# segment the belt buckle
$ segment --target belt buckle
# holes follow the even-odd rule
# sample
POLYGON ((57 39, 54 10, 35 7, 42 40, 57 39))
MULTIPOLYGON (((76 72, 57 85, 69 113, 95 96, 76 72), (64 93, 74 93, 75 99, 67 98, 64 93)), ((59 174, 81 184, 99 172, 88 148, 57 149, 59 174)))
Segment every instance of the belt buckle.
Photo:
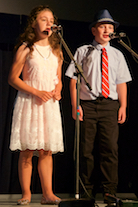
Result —
POLYGON ((95 100, 100 101, 101 101, 105 98, 103 97, 99 97, 95 100))

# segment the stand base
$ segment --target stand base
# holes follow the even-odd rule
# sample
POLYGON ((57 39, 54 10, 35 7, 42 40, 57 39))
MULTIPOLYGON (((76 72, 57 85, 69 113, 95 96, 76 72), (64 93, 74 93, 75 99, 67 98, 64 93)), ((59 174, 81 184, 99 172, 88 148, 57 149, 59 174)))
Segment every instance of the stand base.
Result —
POLYGON ((111 204, 107 204, 107 206, 105 207, 121 207, 122 205, 121 206, 117 203, 113 203, 111 204))
POLYGON ((95 200, 81 199, 77 199, 73 198, 75 199, 64 199, 60 202, 58 206, 61 207, 94 207, 95 200))

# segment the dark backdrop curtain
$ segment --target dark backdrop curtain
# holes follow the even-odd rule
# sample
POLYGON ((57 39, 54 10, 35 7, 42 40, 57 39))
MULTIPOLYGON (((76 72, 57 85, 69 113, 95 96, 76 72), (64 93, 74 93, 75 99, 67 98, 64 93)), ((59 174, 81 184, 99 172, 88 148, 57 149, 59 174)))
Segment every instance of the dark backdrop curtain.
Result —
MULTIPOLYGON (((26 16, 4 14, 0 14, 0 26, 4 28, 0 33, 0 193, 21 193, 18 177, 18 160, 19 152, 11 152, 9 149, 10 134, 12 114, 16 95, 16 90, 9 86, 7 80, 13 57, 13 47, 19 34, 25 25, 26 21, 26 16)), ((133 82, 128 85, 128 100, 127 119, 126 123, 120 126, 119 145, 119 181, 118 192, 122 192, 122 193, 135 191, 135 189, 129 187, 129 183, 132 179, 133 182, 138 184, 135 174, 138 164, 138 132, 137 128, 138 122, 137 118, 138 114, 138 65, 134 60, 129 52, 120 45, 117 40, 113 40, 112 44, 116 47, 120 48, 125 55, 129 65, 133 78, 133 82)), ((68 62, 63 64, 63 84, 62 99, 60 103, 63 123, 65 149, 64 153, 53 156, 54 163, 53 178, 53 188, 56 193, 74 193, 75 189, 75 170, 73 158, 74 138, 74 121, 71 116, 71 107, 69 89, 69 79, 64 76, 65 72, 70 60, 63 47, 64 59, 68 62)), ((91 43, 92 39, 92 35, 88 28, 89 23, 83 22, 59 20, 59 23, 64 27, 64 38, 72 53, 75 53, 76 48, 86 43, 91 43)), ((137 39, 138 27, 131 27, 123 26, 118 29, 126 32, 130 39, 132 44, 132 48, 138 51, 138 43, 137 39)), ((33 193, 40 193, 41 191, 40 182, 37 170, 37 158, 33 157, 33 165, 32 184, 31 189, 33 193)))

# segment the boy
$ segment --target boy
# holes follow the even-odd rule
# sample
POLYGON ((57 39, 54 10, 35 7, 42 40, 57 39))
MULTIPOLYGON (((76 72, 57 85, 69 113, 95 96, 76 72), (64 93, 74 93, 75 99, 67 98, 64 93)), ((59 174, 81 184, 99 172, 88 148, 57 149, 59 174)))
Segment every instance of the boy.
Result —
MULTIPOLYGON (((118 27, 119 23, 114 21, 108 10, 105 9, 98 12, 95 16, 93 21, 90 26, 94 39, 91 45, 85 45, 77 49, 74 57, 78 64, 82 66, 83 72, 89 84, 91 85, 92 91, 89 90, 84 81, 81 77, 80 96, 80 110, 79 119, 81 122, 81 138, 80 142, 81 160, 81 173, 82 179, 87 190, 92 196, 92 175, 94 168, 94 158, 93 153, 95 138, 98 140, 99 159, 99 163, 101 175, 100 177, 103 189, 104 199, 108 192, 109 193, 114 196, 117 190, 118 180, 118 123, 123 124, 126 119, 127 93, 127 87, 126 82, 131 81, 131 76, 123 54, 118 50, 110 45, 109 40, 110 42, 109 34, 114 32, 114 28, 118 27)), ((76 120, 76 80, 77 78, 74 74, 76 70, 72 62, 67 69, 66 75, 71 78, 70 87, 72 110, 72 117, 76 120)))

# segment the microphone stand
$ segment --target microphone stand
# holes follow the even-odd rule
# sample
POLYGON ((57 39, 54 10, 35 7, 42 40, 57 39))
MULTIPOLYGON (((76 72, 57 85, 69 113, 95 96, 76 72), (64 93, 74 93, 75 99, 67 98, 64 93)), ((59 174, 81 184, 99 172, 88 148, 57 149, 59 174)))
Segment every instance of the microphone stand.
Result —
POLYGON ((138 59, 138 54, 133 51, 128 45, 123 42, 121 38, 117 41, 121 44, 121 45, 125 47, 130 53, 138 59))
POLYGON ((79 117, 79 110, 80 100, 79 96, 80 84, 80 77, 82 76, 84 80, 90 91, 92 90, 91 87, 85 77, 83 73, 83 71, 80 65, 78 65, 74 59, 74 58, 71 52, 68 47, 59 31, 57 29, 57 34, 58 34, 64 47, 70 58, 74 63, 77 70, 77 104, 76 111, 77 109, 76 118, 76 134, 75 132, 76 140, 76 190, 75 199, 61 199, 63 200, 59 203, 59 207, 78 207, 82 207, 86 206, 88 207, 92 207, 94 203, 94 201, 86 199, 80 199, 79 194, 79 130, 80 126, 79 117))

